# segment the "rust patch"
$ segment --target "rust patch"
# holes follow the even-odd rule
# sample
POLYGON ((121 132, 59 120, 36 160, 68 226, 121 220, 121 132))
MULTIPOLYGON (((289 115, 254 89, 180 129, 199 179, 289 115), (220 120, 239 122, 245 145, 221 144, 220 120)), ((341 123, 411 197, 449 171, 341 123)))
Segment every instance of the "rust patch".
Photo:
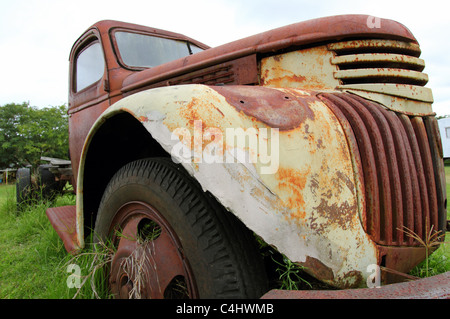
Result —
POLYGON ((326 216, 326 219, 321 219, 320 223, 316 222, 317 217, 309 217, 310 225, 311 229, 315 230, 320 233, 324 233, 329 227, 339 225, 340 228, 344 230, 348 229, 352 224, 355 213, 357 210, 356 204, 351 205, 347 202, 344 202, 340 205, 334 203, 330 205, 328 201, 324 198, 322 198, 320 204, 314 208, 320 216, 326 216))
POLYGON ((74 254, 78 253, 80 248, 77 241, 76 220, 76 206, 64 206, 62 207, 58 207, 50 208, 46 210, 46 214, 50 222, 57 233, 62 240, 64 244, 65 248, 69 253, 74 254))
POLYGON ((283 55, 277 55, 272 58, 277 62, 280 62, 282 59, 283 55))
POLYGON ((139 116, 138 120, 141 122, 145 122, 149 121, 148 117, 144 116, 139 116))
POLYGON ((306 214, 305 209, 305 201, 303 195, 308 176, 310 175, 310 169, 302 173, 294 169, 280 167, 278 171, 276 176, 279 181, 278 186, 281 190, 293 195, 288 197, 287 206, 292 209, 291 216, 289 216, 293 219, 304 219, 306 214))
POLYGON ((348 289, 362 286, 364 281, 363 277, 360 271, 353 270, 344 274, 343 280, 340 280, 341 284, 338 288, 344 289, 348 289))
MULTIPOLYGON (((193 97, 189 102, 178 109, 177 111, 180 117, 185 122, 184 127, 192 131, 189 135, 191 139, 190 141, 184 141, 185 145, 191 147, 193 145, 200 154, 209 142, 220 142, 221 145, 223 141, 215 141, 216 137, 213 133, 218 130, 220 133, 224 133, 221 120, 225 115, 211 102, 212 98, 201 99, 199 98, 193 97)), ((167 122, 166 124, 171 131, 177 130, 182 122, 174 124, 167 122)))
POLYGON ((293 74, 288 76, 288 73, 292 73, 287 70, 272 68, 269 72, 268 68, 265 72, 265 77, 261 80, 263 80, 263 86, 267 86, 271 85, 273 87, 285 87, 284 82, 298 83, 300 88, 312 88, 317 89, 317 86, 313 86, 309 85, 308 80, 305 76, 293 74), (272 79, 267 80, 270 74, 272 79))
POLYGON ((210 87, 223 96, 224 96, 228 103, 235 107, 238 111, 255 118, 271 127, 277 128, 280 130, 288 130, 293 129, 299 126, 307 120, 314 120, 314 111, 309 107, 309 103, 318 100, 313 96, 305 95, 301 96, 297 94, 291 93, 287 90, 282 91, 263 87, 228 86, 220 87, 210 87))
POLYGON ((337 171, 336 174, 339 180, 343 181, 344 183, 351 192, 354 193, 355 191, 355 186, 352 180, 345 174, 340 171, 337 171))
POLYGON ((372 299, 376 300, 385 299, 448 299, 450 296, 450 287, 448 283, 450 279, 450 271, 446 273, 418 280, 403 283, 384 285, 377 289, 369 288, 338 290, 272 290, 265 294, 261 299, 351 299, 372 299))
POLYGON ((185 107, 179 108, 178 112, 182 118, 186 119, 188 124, 188 127, 194 127, 194 122, 195 120, 199 120, 206 121, 206 119, 205 118, 207 114, 202 114, 201 116, 198 112, 198 107, 200 103, 204 103, 205 102, 197 98, 193 97, 192 99, 185 107))
POLYGON ((331 281, 334 279, 334 275, 332 269, 328 267, 319 260, 313 257, 307 256, 305 262, 299 263, 301 265, 307 269, 304 270, 316 278, 323 280, 331 281))
POLYGON ((316 47, 303 49, 261 59, 261 85, 276 88, 286 88, 284 87, 318 90, 329 89, 333 89, 340 84, 333 75, 336 70, 336 66, 331 64, 329 60, 333 57, 333 53, 328 50, 325 45, 316 47))
POLYGON ((223 124, 222 120, 225 116, 223 113, 213 102, 218 102, 218 98, 213 94, 208 94, 208 96, 203 98, 192 97, 191 100, 181 107, 177 111, 181 118, 185 119, 187 123, 187 127, 194 128, 194 121, 201 120, 203 125, 203 129, 210 127, 216 127, 220 128, 223 124))

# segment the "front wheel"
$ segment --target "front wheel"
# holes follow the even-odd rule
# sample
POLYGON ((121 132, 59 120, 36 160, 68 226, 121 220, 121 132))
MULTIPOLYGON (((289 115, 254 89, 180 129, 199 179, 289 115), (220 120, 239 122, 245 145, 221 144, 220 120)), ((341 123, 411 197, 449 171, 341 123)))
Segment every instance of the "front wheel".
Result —
POLYGON ((97 241, 110 240, 117 249, 112 263, 109 278, 110 290, 117 298, 259 298, 266 290, 267 280, 260 255, 254 244, 254 239, 250 231, 230 213, 226 211, 194 181, 181 167, 174 164, 168 159, 146 159, 133 162, 120 169, 112 179, 105 191, 99 210, 95 227, 97 241))

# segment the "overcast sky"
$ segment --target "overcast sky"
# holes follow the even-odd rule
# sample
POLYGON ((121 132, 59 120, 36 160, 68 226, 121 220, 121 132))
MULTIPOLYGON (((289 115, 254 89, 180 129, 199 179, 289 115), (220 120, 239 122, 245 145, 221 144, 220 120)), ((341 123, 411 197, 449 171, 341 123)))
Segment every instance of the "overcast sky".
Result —
POLYGON ((350 1, 328 0, 324 1, 316 0, 155 0, 110 0, 106 1, 88 0, 69 1, 65 0, 18 0, 12 1, 0 0, 0 104, 30 102, 31 105, 39 107, 54 106, 67 103, 68 89, 68 57, 73 42, 90 26, 99 20, 112 19, 141 24, 184 34, 211 46, 215 46, 268 30, 297 22, 325 16, 344 14, 364 14, 395 20, 407 26, 419 41, 426 64, 424 72, 428 74, 430 79, 427 87, 433 88, 434 100, 434 110, 439 115, 450 114, 450 16, 445 1, 428 0, 424 1, 364 0, 350 1))

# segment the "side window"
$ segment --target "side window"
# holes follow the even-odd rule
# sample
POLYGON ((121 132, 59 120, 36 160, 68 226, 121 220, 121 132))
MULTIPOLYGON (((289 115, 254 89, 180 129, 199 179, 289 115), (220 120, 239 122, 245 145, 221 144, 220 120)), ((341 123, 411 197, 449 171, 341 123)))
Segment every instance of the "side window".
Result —
POLYGON ((105 62, 104 61, 104 57, 100 43, 97 41, 92 43, 82 50, 78 55, 76 60, 75 83, 74 89, 77 92, 96 82, 101 79, 104 73, 105 62))

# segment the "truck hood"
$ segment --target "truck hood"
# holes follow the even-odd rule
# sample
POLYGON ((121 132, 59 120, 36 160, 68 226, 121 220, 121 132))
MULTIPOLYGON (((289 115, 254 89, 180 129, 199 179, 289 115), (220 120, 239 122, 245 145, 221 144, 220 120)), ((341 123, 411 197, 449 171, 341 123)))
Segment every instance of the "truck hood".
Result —
POLYGON ((180 75, 217 64, 257 53, 265 54, 290 47, 297 47, 327 41, 357 38, 375 38, 411 41, 417 43, 415 38, 408 28, 396 21, 378 18, 366 15, 340 15, 310 20, 293 24, 258 34, 226 44, 149 69, 131 75, 124 80, 122 90, 125 95, 129 92, 151 84, 167 80, 180 75))

